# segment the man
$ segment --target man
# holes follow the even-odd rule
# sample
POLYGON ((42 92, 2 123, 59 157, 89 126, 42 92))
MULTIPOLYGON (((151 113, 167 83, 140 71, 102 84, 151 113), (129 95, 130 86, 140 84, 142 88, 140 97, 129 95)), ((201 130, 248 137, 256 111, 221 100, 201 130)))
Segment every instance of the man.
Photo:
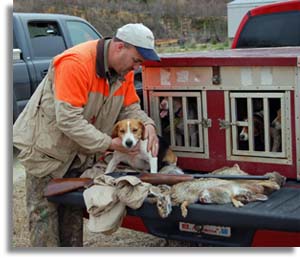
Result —
MULTIPOLYGON (((156 157, 158 150, 158 141, 153 121, 141 110, 138 97, 135 91, 133 70, 137 69, 144 60, 160 60, 154 49, 154 38, 152 32, 142 24, 128 24, 120 28, 113 39, 108 38, 84 43, 67 50, 54 58, 50 65, 48 73, 35 92, 14 125, 13 132, 13 143, 20 151, 18 158, 25 168, 26 173, 27 206, 29 217, 29 227, 32 246, 82 246, 82 218, 78 219, 82 211, 72 207, 65 209, 47 201, 43 196, 43 190, 52 177, 77 177, 95 161, 95 155, 110 150, 128 151, 121 145, 121 141, 118 137, 113 139, 109 136, 116 121, 126 118, 139 118, 144 122, 146 129, 145 137, 148 138, 148 150, 156 157)), ((130 151, 135 154, 137 149, 130 151)))

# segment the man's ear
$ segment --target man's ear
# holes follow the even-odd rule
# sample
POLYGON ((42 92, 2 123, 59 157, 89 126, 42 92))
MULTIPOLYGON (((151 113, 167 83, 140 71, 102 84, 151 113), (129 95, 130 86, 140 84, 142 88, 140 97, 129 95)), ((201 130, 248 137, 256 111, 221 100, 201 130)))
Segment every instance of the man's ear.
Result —
POLYGON ((116 44, 116 48, 119 52, 121 50, 125 47, 125 43, 123 42, 117 42, 116 44))
POLYGON ((114 138, 118 137, 119 126, 119 122, 116 124, 115 124, 114 128, 113 128, 111 137, 114 138))

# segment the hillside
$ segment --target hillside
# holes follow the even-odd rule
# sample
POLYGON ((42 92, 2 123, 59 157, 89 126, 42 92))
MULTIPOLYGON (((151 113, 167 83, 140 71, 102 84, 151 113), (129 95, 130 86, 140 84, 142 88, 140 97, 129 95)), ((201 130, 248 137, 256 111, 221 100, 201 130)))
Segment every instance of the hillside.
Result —
POLYGON ((103 36, 112 36, 112 33, 119 27, 127 23, 134 22, 141 22, 152 29, 157 39, 179 39, 182 41, 187 41, 196 43, 217 42, 222 42, 226 40, 227 36, 227 13, 226 4, 231 0, 131 0, 126 1, 118 0, 66 0, 62 1, 56 0, 14 0, 13 10, 16 12, 44 12, 69 14, 79 16, 87 20, 94 25, 103 36))

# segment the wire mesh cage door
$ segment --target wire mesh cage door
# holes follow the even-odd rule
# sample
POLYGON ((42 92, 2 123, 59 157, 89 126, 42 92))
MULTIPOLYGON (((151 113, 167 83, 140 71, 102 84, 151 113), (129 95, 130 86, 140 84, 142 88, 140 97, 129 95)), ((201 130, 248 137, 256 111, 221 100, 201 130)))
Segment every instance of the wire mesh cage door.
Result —
POLYGON ((268 157, 287 158, 287 153, 286 147, 287 145, 287 137, 282 134, 286 132, 287 126, 286 121, 288 113, 286 110, 286 102, 287 95, 284 93, 246 93, 230 93, 230 111, 231 119, 230 123, 231 127, 232 153, 234 155, 238 155, 262 157, 268 157))
POLYGON ((204 130, 206 127, 206 121, 203 117, 203 100, 201 92, 162 92, 156 91, 151 93, 151 116, 155 121, 157 125, 159 134, 165 138, 169 143, 173 150, 204 153, 204 141, 205 143, 204 130))

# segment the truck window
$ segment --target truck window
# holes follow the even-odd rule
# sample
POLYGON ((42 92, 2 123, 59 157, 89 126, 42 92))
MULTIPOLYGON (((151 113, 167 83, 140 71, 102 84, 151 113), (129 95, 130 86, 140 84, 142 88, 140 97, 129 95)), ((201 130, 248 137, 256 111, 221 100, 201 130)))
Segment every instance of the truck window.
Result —
POLYGON ((66 46, 58 25, 56 22, 39 22, 36 21, 28 23, 28 29, 32 46, 33 52, 34 57, 52 57, 62 52, 66 49, 66 46))
POLYGON ((90 40, 99 39, 99 36, 91 27, 84 23, 79 21, 67 21, 66 23, 69 31, 70 33, 71 40, 73 45, 79 44, 86 41, 90 40))
POLYGON ((286 12, 263 15, 251 17, 245 26, 241 33, 237 44, 237 48, 244 48, 267 47, 295 46, 300 46, 300 30, 298 29, 300 25, 300 12, 296 11, 286 12))
POLYGON ((13 49, 19 48, 18 47, 18 45, 16 39, 15 33, 13 30, 13 49))

